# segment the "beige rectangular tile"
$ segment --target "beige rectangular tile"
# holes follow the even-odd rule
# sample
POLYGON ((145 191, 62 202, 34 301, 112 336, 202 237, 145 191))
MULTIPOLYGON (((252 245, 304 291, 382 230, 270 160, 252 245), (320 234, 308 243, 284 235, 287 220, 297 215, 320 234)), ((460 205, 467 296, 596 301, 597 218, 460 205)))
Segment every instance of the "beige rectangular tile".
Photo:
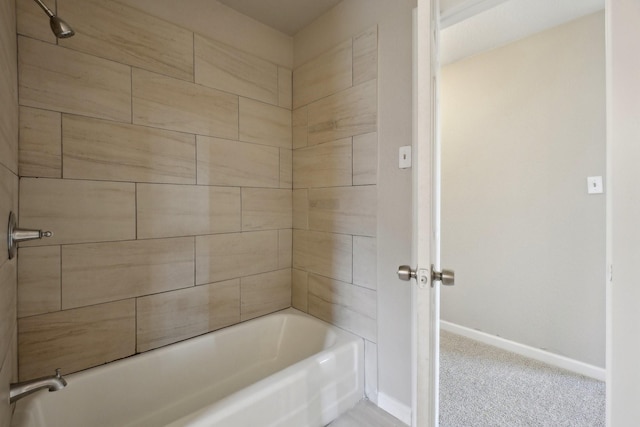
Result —
POLYGON ((0 165, 4 165, 16 174, 18 169, 18 98, 17 75, 18 71, 16 61, 17 54, 16 49, 16 2, 8 0, 0 3, 0 132, 0 165))
POLYGON ((173 290, 194 285, 195 254, 193 237, 141 240, 90 244, 68 245, 62 246, 62 308, 66 309, 103 303, 173 290))
POLYGON ((195 43, 195 78, 197 83, 231 93, 269 103, 273 105, 278 105, 278 67, 260 58, 219 42, 208 39, 196 34, 194 39, 195 43))
POLYGON ((61 113, 25 107, 20 107, 19 165, 19 176, 62 178, 61 135, 61 113))
POLYGON ((151 238, 194 235, 240 231, 241 224, 240 199, 240 188, 232 188, 160 184, 137 184, 137 228, 138 238, 151 238))
POLYGON ((362 286, 375 290, 377 287, 377 251, 376 238, 359 236, 353 236, 353 283, 362 286))
POLYGON ((127 122, 131 121, 131 70, 129 66, 47 43, 19 36, 19 61, 20 77, 19 81, 20 105, 127 122))
POLYGON ((377 328, 376 317, 377 309, 376 292, 368 289, 313 274, 309 274, 308 282, 309 314, 347 330, 375 343, 377 339, 377 328))
POLYGON ((4 117, 0 116, 0 167, 4 167, 16 174, 18 173, 18 112, 17 105, 0 105, 0 115, 5 113, 4 117))
POLYGON ((63 150, 64 178, 118 181, 126 181, 189 184, 196 184, 195 136, 187 134, 133 125, 76 116, 63 115, 63 150))
POLYGON ((197 136, 197 183, 207 185, 245 186, 278 188, 280 183, 279 148, 271 147, 261 145, 221 139, 197 136))
POLYGON ((278 259, 278 268, 292 268, 292 229, 286 229, 284 230, 278 230, 278 252, 279 250, 278 259))
POLYGON ((292 107, 292 71, 289 69, 281 67, 278 67, 278 106, 289 109, 289 111, 292 107))
POLYGON ((240 322, 240 279, 233 279, 228 281, 193 287, 165 293, 143 297, 137 299, 137 351, 141 352, 183 340, 240 322))
POLYGON ((352 86, 352 40, 350 39, 333 48, 327 52, 315 58, 294 70, 293 75, 293 104, 294 108, 306 105, 312 102, 352 86))
MULTIPOLYGON (((0 116, 0 167, 4 167, 16 174, 18 173, 18 118, 17 107, 15 104, 11 105, 0 105, 0 115, 5 114, 4 116, 0 116)), ((0 85, 0 90, 3 88, 0 85)))
POLYGON ((48 375, 56 368, 61 368, 62 373, 66 374, 96 366, 135 354, 135 299, 121 301, 25 318, 19 320, 19 371, 21 380, 48 375))
MULTIPOLYGON (((8 224, 9 213, 13 211, 20 220, 19 224, 22 226, 22 218, 19 218, 18 211, 18 206, 19 182, 18 177, 4 166, 0 164, 0 218, 5 218, 8 224)), ((0 266, 8 259, 7 234, 7 224, 0 226, 0 266)))
POLYGON ((117 2, 97 0, 57 0, 58 14, 72 24, 76 32, 75 37, 58 40, 61 45, 76 50, 186 80, 193 81, 193 33, 176 25, 155 17, 151 14, 117 2))
POLYGON ((17 259, 15 258, 10 261, 7 261, 0 265, 0 354, 0 360, 9 352, 12 347, 16 326, 17 310, 16 312, 17 300, 16 284, 17 282, 17 259))
POLYGON ((308 229, 308 189, 294 189, 293 192, 293 228, 300 229, 308 229))
POLYGON ((307 313, 308 309, 308 300, 307 296, 308 286, 308 272, 296 269, 292 269, 292 306, 297 309, 307 313))
POLYGON ((256 101, 251 99, 241 97, 239 101, 239 131, 240 135, 239 139, 243 141, 278 147, 292 149, 292 119, 290 110, 256 101))
POLYGON ((45 247, 19 248, 18 283, 18 317, 24 317, 58 311, 61 309, 61 263, 60 246, 43 246, 45 247))
POLYGON ((293 230, 293 267, 299 269, 315 273, 347 282, 352 282, 352 236, 348 235, 309 231, 297 230, 293 230))
POLYGON ((109 241, 135 239, 135 184, 127 183, 49 179, 23 178, 20 183, 20 226, 26 228, 52 230, 53 236, 46 239, 20 243, 24 246, 109 241))
POLYGON ((291 190, 283 189, 242 188, 242 231, 249 231, 273 229, 291 228, 292 224, 292 197, 291 190))
MULTIPOLYGON (((49 18, 35 2, 14 1, 16 8, 17 30, 18 34, 48 42, 54 44, 56 43, 56 38, 50 28, 50 22, 49 18)), ((55 14, 55 1, 48 5, 55 14)))
POLYGON ((276 270, 278 265, 278 230, 267 231, 249 232, 200 236, 196 236, 196 284, 203 284, 276 270))
POLYGON ((133 123, 164 129, 225 138, 238 139, 238 97, 233 95, 192 83, 138 69, 133 69, 133 123))
POLYGON ((377 78, 377 26, 374 26, 353 38, 353 85, 357 85, 364 82, 377 78))
POLYGON ((353 185, 358 185, 377 184, 377 178, 378 146, 377 136, 376 132, 353 137, 353 185))
POLYGON ((291 269, 285 269, 247 277, 241 278, 241 320, 244 321, 290 307, 291 305, 291 269))
POLYGON ((305 147, 307 146, 308 120, 307 113, 309 108, 305 106, 292 111, 292 144, 294 149, 305 147))
POLYGON ((308 108, 308 144, 313 145, 324 142, 361 134, 377 131, 377 85, 376 80, 371 80, 310 104, 308 108))
POLYGON ((377 225, 377 186, 357 186, 355 187, 341 187, 314 189, 309 189, 309 229, 313 230, 369 236, 375 236, 377 225))
POLYGON ((280 188, 292 189, 293 173, 292 169, 293 165, 293 155, 292 150, 280 148, 280 188))
POLYGON ((293 157, 293 188, 323 187, 338 186, 350 186, 352 183, 352 144, 351 137, 310 147, 294 150, 293 157))

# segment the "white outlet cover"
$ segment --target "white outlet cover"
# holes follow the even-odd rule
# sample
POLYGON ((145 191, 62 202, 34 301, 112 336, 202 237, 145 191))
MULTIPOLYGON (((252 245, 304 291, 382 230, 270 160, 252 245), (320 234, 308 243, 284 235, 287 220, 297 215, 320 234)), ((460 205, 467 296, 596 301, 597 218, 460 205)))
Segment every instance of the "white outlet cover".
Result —
POLYGON ((588 193, 589 194, 602 194, 604 189, 603 188, 603 183, 602 176, 593 176, 591 177, 587 177, 588 193))

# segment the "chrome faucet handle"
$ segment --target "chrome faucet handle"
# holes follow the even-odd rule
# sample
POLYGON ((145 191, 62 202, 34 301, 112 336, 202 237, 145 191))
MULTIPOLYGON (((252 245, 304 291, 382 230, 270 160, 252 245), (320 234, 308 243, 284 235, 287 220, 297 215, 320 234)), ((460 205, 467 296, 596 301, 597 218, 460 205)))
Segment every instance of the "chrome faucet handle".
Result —
POLYGON ((53 233, 50 231, 43 231, 45 232, 41 232, 41 237, 52 237, 53 233))
POLYGON ((61 369, 60 368, 56 368, 58 369, 55 369, 55 374, 57 375, 54 375, 58 378, 61 378, 61 372, 60 374, 61 369))

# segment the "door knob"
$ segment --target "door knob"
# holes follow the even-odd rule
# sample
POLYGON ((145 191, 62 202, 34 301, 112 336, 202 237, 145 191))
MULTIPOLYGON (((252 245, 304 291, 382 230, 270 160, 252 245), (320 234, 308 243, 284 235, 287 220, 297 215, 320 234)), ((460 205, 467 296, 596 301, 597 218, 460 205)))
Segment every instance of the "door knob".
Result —
POLYGON ((440 281, 442 285, 449 286, 453 286, 455 283, 455 274, 453 270, 444 269, 440 272, 434 270, 432 265, 431 276, 432 281, 440 281))
POLYGON ((404 281, 408 281, 412 279, 413 278, 414 280, 417 276, 416 270, 411 269, 411 267, 407 265, 402 265, 398 267, 397 275, 398 274, 399 279, 404 281))

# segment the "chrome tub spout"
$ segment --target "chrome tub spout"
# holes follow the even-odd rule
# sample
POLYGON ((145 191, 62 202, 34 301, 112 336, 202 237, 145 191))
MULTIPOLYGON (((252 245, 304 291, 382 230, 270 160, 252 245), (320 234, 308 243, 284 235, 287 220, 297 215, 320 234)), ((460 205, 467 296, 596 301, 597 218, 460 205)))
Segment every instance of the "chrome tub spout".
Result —
POLYGON ((47 388, 51 392, 60 390, 65 387, 67 383, 60 373, 60 369, 56 369, 56 374, 51 376, 47 376, 23 382, 10 384, 10 389, 9 400, 11 404, 22 398, 40 389, 47 388))

